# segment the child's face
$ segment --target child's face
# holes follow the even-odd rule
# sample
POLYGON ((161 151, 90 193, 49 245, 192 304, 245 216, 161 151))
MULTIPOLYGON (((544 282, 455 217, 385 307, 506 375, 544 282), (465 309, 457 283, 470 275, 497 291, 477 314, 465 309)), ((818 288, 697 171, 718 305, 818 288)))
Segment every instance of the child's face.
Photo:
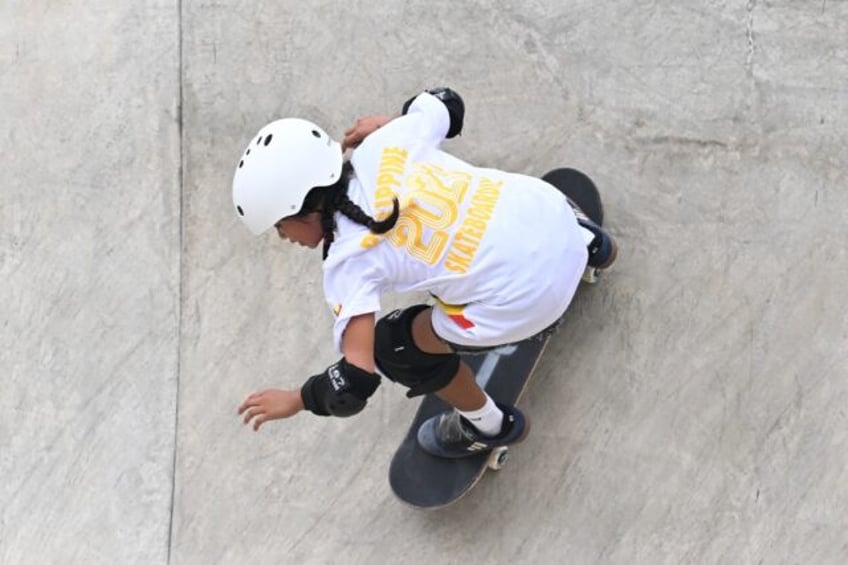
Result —
POLYGON ((314 249, 323 240, 323 232, 321 228, 320 212, 313 212, 302 217, 289 217, 281 220, 274 225, 280 238, 314 249))

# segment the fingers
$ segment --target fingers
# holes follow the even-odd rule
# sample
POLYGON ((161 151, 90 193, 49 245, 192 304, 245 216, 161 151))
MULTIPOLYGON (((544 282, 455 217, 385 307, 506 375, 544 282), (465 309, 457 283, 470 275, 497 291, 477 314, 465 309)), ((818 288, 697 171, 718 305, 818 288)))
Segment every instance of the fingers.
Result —
POLYGON ((249 395, 238 408, 238 414, 242 417, 244 425, 252 424, 255 432, 266 422, 277 419, 290 417, 302 409, 299 390, 285 390, 270 389, 249 395))
POLYGON ((268 393, 273 391, 263 391, 254 393, 247 397, 238 410, 239 415, 244 415, 243 420, 243 425, 253 424, 253 430, 258 431, 261 426, 268 421, 273 419, 269 413, 271 406, 269 405, 270 399, 268 393))
POLYGON ((342 151, 346 151, 348 149, 353 148, 358 146, 365 137, 360 133, 352 132, 354 133, 347 134, 343 141, 342 146, 342 151))
POLYGON ((243 421, 245 425, 249 424, 253 419, 253 430, 258 431, 263 424, 272 419, 264 407, 260 407, 256 408, 252 408, 247 411, 243 421))
POLYGON ((260 398, 263 393, 254 393, 248 396, 238 408, 238 415, 242 414, 245 410, 251 407, 259 405, 260 398))
POLYGON ((356 147, 371 133, 376 129, 377 129, 369 120, 373 121, 373 118, 364 117, 356 120, 353 126, 352 126, 345 131, 342 147, 342 151, 356 147))
POLYGON ((251 408, 247 411, 243 419, 243 422, 245 425, 249 423, 251 419, 260 414, 265 414, 266 410, 264 407, 258 406, 260 407, 251 408))

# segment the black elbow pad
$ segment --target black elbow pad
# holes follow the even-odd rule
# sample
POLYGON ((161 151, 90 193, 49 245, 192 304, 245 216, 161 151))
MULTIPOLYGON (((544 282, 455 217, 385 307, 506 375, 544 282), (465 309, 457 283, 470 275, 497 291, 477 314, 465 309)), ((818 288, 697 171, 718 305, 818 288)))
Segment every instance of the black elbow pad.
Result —
POLYGON ((323 373, 310 377, 301 389, 301 395, 306 409, 318 415, 345 417, 351 416, 359 412, 365 407, 367 400, 374 392, 379 385, 380 379, 378 375, 363 370, 343 359, 327 368, 323 373))
MULTIPOLYGON (((464 103, 459 94, 449 88, 441 87, 427 90, 428 93, 433 95, 441 101, 447 108, 450 118, 450 126, 446 136, 448 138, 452 138, 461 133, 463 126, 464 114, 465 110, 464 103)), ((403 106, 402 112, 404 116, 417 96, 408 100, 403 106)))

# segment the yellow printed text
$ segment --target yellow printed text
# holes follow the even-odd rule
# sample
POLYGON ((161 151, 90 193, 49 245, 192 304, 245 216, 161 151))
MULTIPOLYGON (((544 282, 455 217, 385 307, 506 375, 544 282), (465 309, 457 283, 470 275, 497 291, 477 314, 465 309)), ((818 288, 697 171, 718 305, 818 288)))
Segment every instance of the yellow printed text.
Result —
MULTIPOLYGON (((401 186, 408 156, 408 151, 398 147, 386 147, 382 153, 377 175, 375 198, 375 206, 378 211, 376 215, 376 219, 383 219, 391 213, 394 198, 396 194, 396 189, 401 186)), ((360 242, 361 247, 369 249, 377 245, 382 240, 380 236, 368 233, 360 242)))
POLYGON ((483 178, 479 187, 471 197, 471 205, 467 212, 466 216, 456 233, 445 260, 445 268, 453 272, 464 274, 468 272, 475 257, 481 241, 487 229, 489 221, 492 217, 494 209, 500 196, 502 181, 497 182, 483 178))

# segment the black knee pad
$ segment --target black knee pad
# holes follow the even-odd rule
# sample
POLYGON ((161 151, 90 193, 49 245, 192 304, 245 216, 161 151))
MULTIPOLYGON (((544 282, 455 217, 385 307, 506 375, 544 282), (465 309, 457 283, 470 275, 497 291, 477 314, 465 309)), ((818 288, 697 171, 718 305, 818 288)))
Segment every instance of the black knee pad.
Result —
POLYGON ((448 385, 458 371, 460 359, 457 353, 441 354, 434 354, 421 351, 414 343, 411 330, 412 322, 415 316, 430 307, 426 305, 417 305, 403 310, 397 310, 379 320, 375 329, 375 359, 380 372, 388 378, 409 388, 406 396, 411 397, 436 392, 448 385))

